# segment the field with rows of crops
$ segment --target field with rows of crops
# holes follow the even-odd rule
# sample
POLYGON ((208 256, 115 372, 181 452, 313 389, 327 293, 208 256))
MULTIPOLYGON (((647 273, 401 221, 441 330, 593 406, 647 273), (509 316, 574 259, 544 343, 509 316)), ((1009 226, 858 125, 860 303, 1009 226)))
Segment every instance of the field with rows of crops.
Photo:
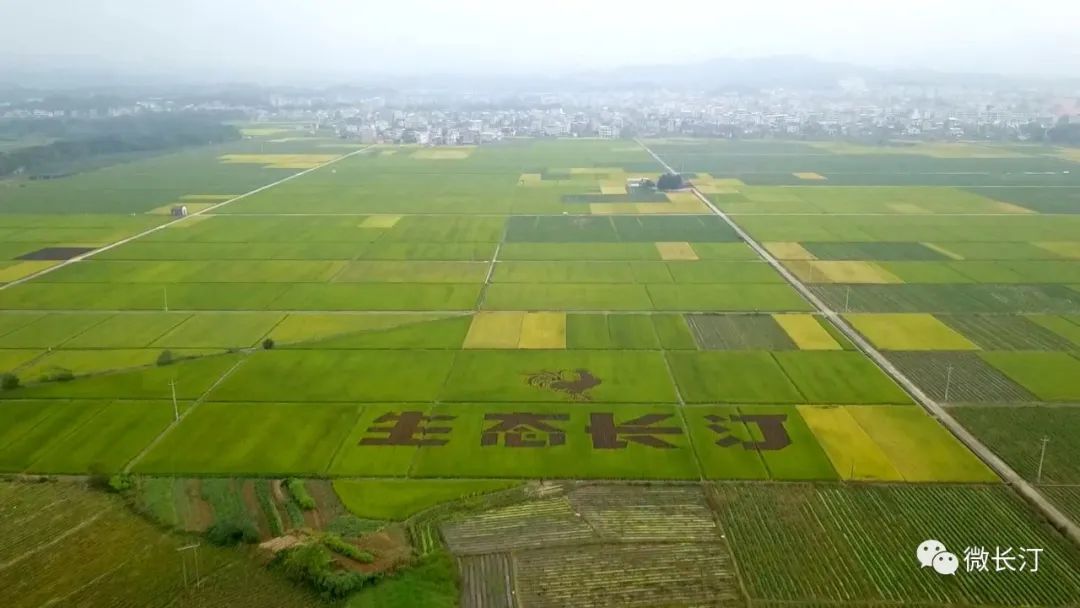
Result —
POLYGON ((177 552, 193 539, 165 532, 130 512, 120 499, 70 484, 59 482, 0 482, 4 526, 0 527, 0 582, 6 607, 33 607, 51 604, 79 606, 174 606, 178 601, 203 606, 234 606, 238 605, 295 607, 310 606, 316 597, 257 566, 244 551, 202 545, 198 551, 198 572, 194 553, 177 552))

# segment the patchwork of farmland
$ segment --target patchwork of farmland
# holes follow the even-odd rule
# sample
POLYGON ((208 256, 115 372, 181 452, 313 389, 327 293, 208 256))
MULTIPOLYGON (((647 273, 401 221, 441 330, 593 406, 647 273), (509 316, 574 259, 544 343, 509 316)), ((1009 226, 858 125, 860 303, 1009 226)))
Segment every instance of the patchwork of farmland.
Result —
POLYGON ((835 312, 923 393, 944 405, 988 447, 1077 519, 1071 428, 1080 398, 1080 219, 1074 163, 1048 154, 995 155, 982 146, 883 150, 790 143, 518 140, 453 149, 389 146, 341 148, 326 140, 286 138, 185 152, 13 191, 0 188, 0 369, 0 474, 133 474, 150 484, 175 520, 181 495, 245 495, 265 538, 293 515, 271 492, 281 477, 331 478, 345 506, 365 518, 402 521, 443 501, 538 479, 647 481, 675 486, 562 485, 540 500, 441 522, 416 541, 423 547, 444 539, 458 562, 464 606, 834 605, 1066 605, 1077 594, 1076 553, 999 483, 998 477, 822 314, 835 312), (1040 542, 1059 556, 1043 578, 979 579, 941 585, 910 564, 914 537, 937 530, 945 543, 1040 542), (688 174, 697 191, 640 192, 627 182, 662 172, 649 150, 688 174), (821 312, 756 252, 716 210, 747 232, 830 309, 821 312), (1051 436, 1042 479, 1031 476, 1043 433, 1051 436), (176 205, 190 206, 186 218, 168 215, 176 205), (807 560, 810 544, 830 555, 807 560))

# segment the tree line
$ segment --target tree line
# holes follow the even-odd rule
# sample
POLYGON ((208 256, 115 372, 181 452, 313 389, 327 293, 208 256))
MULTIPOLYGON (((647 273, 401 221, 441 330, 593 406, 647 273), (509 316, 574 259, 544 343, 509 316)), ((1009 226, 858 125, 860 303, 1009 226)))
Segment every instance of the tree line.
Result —
POLYGON ((31 132, 25 123, 34 121, 21 121, 0 125, 0 135, 7 134, 28 135, 32 133, 44 134, 57 139, 50 143, 19 148, 0 153, 0 178, 16 175, 40 176, 58 172, 84 161, 114 154, 162 151, 186 146, 222 142, 240 138, 240 133, 236 128, 209 117, 193 115, 162 114, 64 122, 44 122, 31 132))

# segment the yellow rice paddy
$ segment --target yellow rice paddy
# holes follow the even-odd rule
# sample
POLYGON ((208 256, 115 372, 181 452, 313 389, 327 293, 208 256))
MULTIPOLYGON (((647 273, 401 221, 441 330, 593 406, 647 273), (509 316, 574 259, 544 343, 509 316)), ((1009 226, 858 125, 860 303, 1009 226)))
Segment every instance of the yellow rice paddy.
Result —
POLYGON ((801 350, 842 350, 841 346, 813 315, 796 313, 776 314, 772 315, 774 319, 801 350))

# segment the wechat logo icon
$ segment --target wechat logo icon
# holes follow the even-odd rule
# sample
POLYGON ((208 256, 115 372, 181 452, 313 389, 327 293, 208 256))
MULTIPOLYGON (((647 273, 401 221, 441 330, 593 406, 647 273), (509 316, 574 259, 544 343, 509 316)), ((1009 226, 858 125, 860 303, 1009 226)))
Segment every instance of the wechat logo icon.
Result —
POLYGON ((954 575, 959 566, 959 561, 956 555, 947 551, 943 543, 939 541, 930 539, 922 542, 917 549, 917 558, 922 568, 930 567, 939 574, 944 575, 954 575))

